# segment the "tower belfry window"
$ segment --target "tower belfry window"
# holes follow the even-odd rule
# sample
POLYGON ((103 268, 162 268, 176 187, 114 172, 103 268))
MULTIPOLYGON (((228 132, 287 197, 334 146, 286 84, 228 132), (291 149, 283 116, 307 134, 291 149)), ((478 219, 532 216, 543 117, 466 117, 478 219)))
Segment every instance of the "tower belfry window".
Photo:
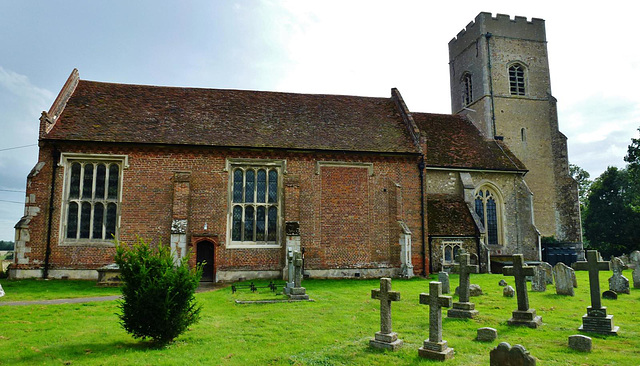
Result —
POLYGON ((510 95, 525 95, 525 70, 523 65, 519 64, 515 64, 509 67, 509 73, 510 95))
POLYGON ((469 105, 473 101, 472 88, 472 78, 470 73, 465 73, 463 76, 463 105, 465 106, 469 105))

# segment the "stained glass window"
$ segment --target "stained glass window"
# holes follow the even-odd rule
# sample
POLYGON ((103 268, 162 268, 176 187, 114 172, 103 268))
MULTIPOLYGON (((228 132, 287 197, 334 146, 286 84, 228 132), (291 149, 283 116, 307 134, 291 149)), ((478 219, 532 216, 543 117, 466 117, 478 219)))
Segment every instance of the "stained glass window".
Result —
POLYGON ((476 193, 475 202, 475 209, 476 213, 481 220, 485 228, 487 237, 487 244, 499 245, 501 240, 500 239, 499 203, 496 201, 497 197, 489 188, 484 187, 476 193))

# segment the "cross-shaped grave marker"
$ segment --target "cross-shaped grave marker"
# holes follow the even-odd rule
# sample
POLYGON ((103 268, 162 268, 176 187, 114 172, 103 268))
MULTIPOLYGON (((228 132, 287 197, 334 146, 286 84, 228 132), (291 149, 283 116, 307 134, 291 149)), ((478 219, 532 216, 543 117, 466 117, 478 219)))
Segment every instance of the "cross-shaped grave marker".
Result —
POLYGON ((380 331, 375 333, 375 338, 370 341, 369 345, 374 348, 387 349, 394 351, 402 347, 403 341, 397 338, 397 333, 392 331, 391 308, 391 301, 400 301, 400 293, 396 291, 391 291, 391 278, 380 278, 380 289, 375 289, 371 290, 371 298, 373 299, 380 300, 380 331))
POLYGON ((419 304, 429 305, 429 338, 424 341, 423 347, 419 348, 419 356, 425 358, 440 360, 445 360, 453 357, 454 352, 453 348, 448 347, 447 342, 442 340, 442 307, 452 307, 452 296, 442 296, 442 283, 433 281, 429 285, 429 294, 420 293, 419 304))
POLYGON ((613 315, 606 315, 606 307, 602 306, 600 294, 599 274, 599 270, 609 270, 609 262, 599 260, 599 253, 595 250, 587 250, 586 257, 587 261, 573 263, 572 267, 577 270, 589 270, 589 278, 591 302, 591 306, 587 308, 587 314, 582 317, 583 323, 579 330, 587 332, 595 332, 605 334, 617 334, 619 327, 613 325, 613 315))
POLYGON ((473 318, 479 313, 475 308, 475 303, 469 302, 470 296, 470 273, 478 273, 479 269, 478 265, 472 265, 470 262, 470 253, 463 252, 458 255, 458 260, 459 264, 455 265, 459 273, 459 302, 453 303, 453 308, 448 310, 447 315, 448 317, 457 318, 473 318))
POLYGON ((523 254, 515 254, 512 256, 513 260, 513 265, 502 268, 504 276, 514 276, 515 280, 518 309, 512 312, 512 318, 508 320, 508 325, 526 325, 532 328, 538 328, 542 323, 541 315, 537 317, 535 309, 530 309, 526 282, 526 276, 534 276, 534 267, 524 265, 523 254))
POLYGON ((294 251, 292 260, 294 269, 294 280, 293 278, 294 287, 289 289, 289 298, 295 300, 309 300, 309 295, 306 294, 306 289, 301 286, 302 277, 302 268, 303 262, 302 255, 299 251, 294 251))

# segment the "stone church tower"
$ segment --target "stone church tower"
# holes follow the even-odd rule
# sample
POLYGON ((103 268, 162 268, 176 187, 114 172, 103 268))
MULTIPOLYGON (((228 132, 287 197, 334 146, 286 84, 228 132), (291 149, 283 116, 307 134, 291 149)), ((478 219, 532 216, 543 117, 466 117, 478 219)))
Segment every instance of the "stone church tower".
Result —
POLYGON ((582 241, 577 185, 569 174, 566 138, 558 129, 556 100, 551 93, 550 77, 544 20, 533 18, 530 22, 524 17, 511 18, 507 15, 498 14, 495 18, 489 13, 481 13, 449 43, 451 97, 453 113, 466 115, 487 137, 502 140, 525 165, 529 171, 524 178, 533 194, 535 224, 542 236, 553 236, 559 241, 577 243, 582 241))

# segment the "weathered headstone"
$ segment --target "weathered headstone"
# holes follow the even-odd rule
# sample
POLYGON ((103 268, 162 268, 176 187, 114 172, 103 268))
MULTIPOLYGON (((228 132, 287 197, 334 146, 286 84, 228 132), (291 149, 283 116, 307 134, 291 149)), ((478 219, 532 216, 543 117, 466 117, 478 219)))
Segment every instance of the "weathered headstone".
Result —
POLYGON ((289 291, 288 297, 293 300, 309 300, 309 296, 306 294, 306 289, 301 286, 302 278, 302 265, 303 261, 301 252, 295 251, 293 253, 293 259, 292 261, 294 269, 294 285, 289 291))
POLYGON ((373 299, 380 300, 380 331, 375 333, 375 338, 369 341, 370 347, 380 349, 388 349, 394 351, 402 347, 403 341, 397 337, 397 333, 392 331, 391 306, 391 301, 400 301, 400 293, 391 290, 391 278, 380 278, 380 289, 375 289, 371 291, 371 298, 373 299))
POLYGON ((622 275, 622 272, 626 267, 623 261, 617 257, 613 257, 610 263, 610 267, 614 274, 609 278, 609 290, 614 291, 619 294, 623 293, 630 294, 629 281, 626 277, 622 275))
POLYGON ((450 291, 450 287, 449 274, 446 272, 439 272, 438 275, 438 281, 442 283, 442 292, 447 295, 450 291))
POLYGON ((549 263, 545 262, 541 262, 539 266, 545 273, 545 277, 547 285, 548 284, 553 284, 553 268, 549 263))
POLYGON ((294 252, 293 248, 288 248, 287 253, 287 263, 288 261, 287 270, 287 281, 284 290, 285 295, 289 295, 290 293, 291 288, 295 287, 294 276, 295 276, 294 257, 294 252))
POLYGON ((479 328, 477 331, 477 340, 480 341, 490 342, 495 340, 496 338, 497 340, 497 330, 493 328, 487 327, 482 327, 484 328, 479 328))
POLYGON ((470 293, 470 273, 478 273, 478 265, 470 265, 470 257, 469 253, 463 252, 459 254, 458 259, 459 264, 456 265, 459 273, 459 301, 453 303, 453 308, 448 310, 447 316, 453 318, 474 318, 479 313, 475 308, 475 304, 469 301, 470 293))
POLYGON ((553 272, 555 280, 556 293, 560 295, 565 295, 574 296, 574 284, 573 279, 575 278, 575 274, 574 270, 563 263, 559 261, 553 268, 553 272))
POLYGON ((587 313, 582 318, 583 324, 578 328, 580 331, 593 332, 604 334, 616 335, 619 327, 613 325, 613 315, 606 315, 606 307, 601 305, 599 278, 599 270, 605 270, 609 269, 609 262, 599 260, 599 253, 595 250, 587 250, 586 256, 587 262, 577 262, 572 265, 577 270, 589 270, 589 278, 591 302, 591 306, 587 307, 587 313))
POLYGON ((632 275, 633 283, 633 287, 636 288, 640 288, 640 251, 635 250, 631 253, 629 257, 630 263, 630 267, 634 268, 633 269, 632 275))
MULTIPOLYGON (((470 284, 469 287, 469 297, 474 297, 481 296, 483 293, 482 288, 477 284, 470 284)), ((460 287, 456 286, 454 293, 455 297, 460 295, 460 287)))
POLYGON ((537 292, 545 292, 547 283, 546 277, 546 273, 542 267, 540 266, 535 266, 534 269, 534 275, 532 281, 532 291, 537 292))
POLYGON ((604 299, 608 299, 615 300, 619 297, 618 296, 616 292, 611 290, 607 290, 602 293, 602 298, 604 299))
POLYGON ((536 365, 536 361, 524 347, 518 344, 511 347, 510 344, 506 342, 502 342, 490 352, 490 366, 529 366, 536 365))
POLYGON ((582 335, 573 335, 568 337, 568 344, 569 348, 580 351, 585 352, 591 352, 592 348, 592 340, 590 337, 582 335))
POLYGON ((429 305, 429 338, 425 340, 422 347, 418 350, 419 357, 443 361, 452 358, 454 354, 454 349, 449 347, 447 341, 442 340, 442 307, 452 307, 452 296, 442 296, 442 286, 440 282, 430 282, 429 289, 429 294, 421 293, 419 299, 419 304, 429 305))
POLYGON ((499 286, 502 286, 503 287, 508 285, 508 283, 503 279, 502 278, 499 282, 499 286))
POLYGON ((525 325, 531 328, 536 328, 542 325, 542 321, 541 316, 537 316, 535 309, 529 308, 529 304, 526 280, 526 276, 532 276, 533 274, 534 268, 530 266, 525 266, 523 256, 522 254, 516 254, 512 256, 513 260, 513 266, 508 266, 503 268, 503 275, 508 276, 514 276, 515 280, 518 309, 512 312, 512 318, 508 320, 508 325, 525 325))
POLYGON ((506 297, 514 297, 515 295, 515 290, 512 286, 508 285, 503 288, 503 296, 506 297))
POLYGON ((0 286, 0 297, 2 297, 6 294, 5 293, 1 285, 0 286))

